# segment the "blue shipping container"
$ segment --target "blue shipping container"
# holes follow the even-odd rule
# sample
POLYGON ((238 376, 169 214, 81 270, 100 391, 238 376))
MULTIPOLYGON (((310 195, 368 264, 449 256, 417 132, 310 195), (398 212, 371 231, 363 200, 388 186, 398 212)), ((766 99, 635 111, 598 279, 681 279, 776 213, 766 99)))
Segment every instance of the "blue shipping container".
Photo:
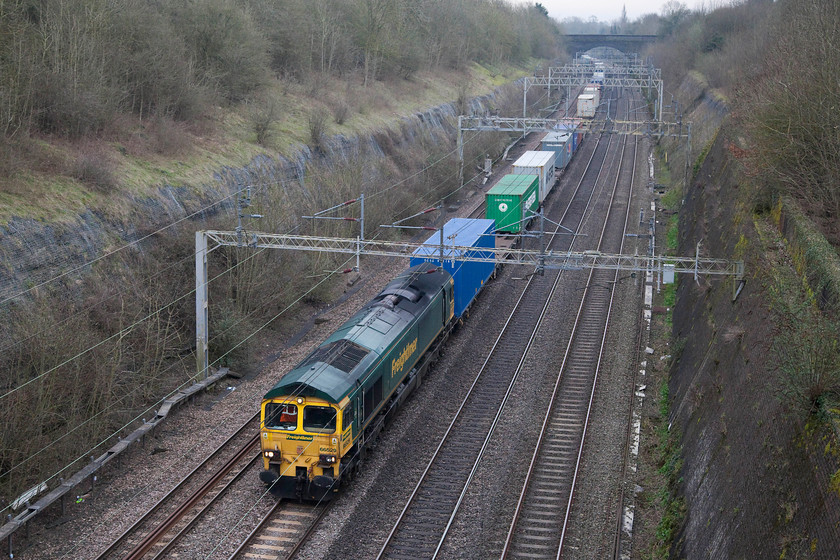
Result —
POLYGON ((574 154, 576 151, 580 142, 582 138, 582 134, 576 132, 577 125, 571 122, 564 122, 560 123, 555 127, 557 131, 562 132, 570 133, 572 137, 571 153, 574 154))
POLYGON ((556 155, 555 160, 555 168, 560 169, 565 167, 568 163, 571 153, 571 134, 567 132, 549 132, 543 138, 541 142, 541 150, 546 151, 554 151, 556 155))
MULTIPOLYGON (((493 273, 495 266, 493 262, 474 262, 457 260, 459 256, 467 256, 483 258, 493 258, 493 253, 489 251, 471 250, 454 250, 452 247, 495 248, 495 238, 493 234, 495 227, 495 220, 481 219, 453 218, 444 225, 444 269, 452 275, 454 280, 454 290, 455 316, 460 318, 493 273)), ((410 262, 410 267, 427 261, 434 264, 440 264, 440 232, 435 232, 424 242, 424 246, 415 250, 410 262)))

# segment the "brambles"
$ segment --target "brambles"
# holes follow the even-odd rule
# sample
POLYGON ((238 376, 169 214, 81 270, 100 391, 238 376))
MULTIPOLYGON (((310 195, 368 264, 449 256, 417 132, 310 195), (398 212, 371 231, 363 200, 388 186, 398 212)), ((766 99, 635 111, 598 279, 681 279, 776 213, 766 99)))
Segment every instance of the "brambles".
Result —
POLYGON ((326 115, 322 109, 315 109, 308 115, 308 127, 311 145, 315 151, 324 151, 324 144, 326 132, 326 115))
POLYGON ((837 328, 815 305, 812 297, 802 297, 801 291, 788 282, 779 279, 773 289, 773 309, 778 327, 772 342, 772 351, 775 358, 777 396, 790 412, 805 419, 812 416, 825 421, 829 416, 829 412, 840 400, 840 333, 837 328))
POLYGON ((76 178, 100 193, 107 194, 116 190, 119 185, 116 176, 113 171, 112 165, 104 155, 96 153, 83 153, 77 160, 73 168, 73 174, 76 178))

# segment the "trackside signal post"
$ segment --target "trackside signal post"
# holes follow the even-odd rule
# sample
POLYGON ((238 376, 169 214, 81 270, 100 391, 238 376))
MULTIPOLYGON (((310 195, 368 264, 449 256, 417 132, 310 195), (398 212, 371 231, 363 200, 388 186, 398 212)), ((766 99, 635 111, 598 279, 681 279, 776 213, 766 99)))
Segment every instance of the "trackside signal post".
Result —
MULTIPOLYGON (((733 294, 737 295, 744 280, 744 262, 740 261, 694 257, 682 257, 658 255, 624 255, 587 251, 583 252, 534 250, 499 248, 481 248, 482 256, 472 256, 472 247, 449 246, 454 258, 462 261, 525 265, 538 270, 542 267, 551 269, 572 270, 592 268, 633 272, 654 272, 661 278, 675 274, 691 274, 695 279, 701 275, 726 276, 734 278, 733 294)), ((289 249, 316 252, 329 252, 341 254, 411 258, 414 250, 426 246, 420 242, 385 241, 249 232, 247 246, 259 249, 289 249)), ((240 246, 236 231, 196 231, 196 334, 197 376, 206 376, 209 364, 208 345, 207 255, 219 246, 240 246)), ((439 209, 434 207, 422 213, 439 209)))

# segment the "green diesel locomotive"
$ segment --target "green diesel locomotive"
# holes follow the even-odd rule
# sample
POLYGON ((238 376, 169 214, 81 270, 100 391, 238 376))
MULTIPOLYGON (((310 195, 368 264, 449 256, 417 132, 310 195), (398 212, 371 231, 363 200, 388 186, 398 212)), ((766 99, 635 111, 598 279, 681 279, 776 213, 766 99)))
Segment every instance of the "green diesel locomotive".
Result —
POLYGON ((419 381, 430 354, 427 350, 443 341, 453 322, 455 306, 453 277, 446 271, 427 262, 405 270, 289 373, 263 397, 261 415, 261 446, 264 469, 259 476, 277 497, 303 500, 328 501, 358 465, 378 432, 419 381))

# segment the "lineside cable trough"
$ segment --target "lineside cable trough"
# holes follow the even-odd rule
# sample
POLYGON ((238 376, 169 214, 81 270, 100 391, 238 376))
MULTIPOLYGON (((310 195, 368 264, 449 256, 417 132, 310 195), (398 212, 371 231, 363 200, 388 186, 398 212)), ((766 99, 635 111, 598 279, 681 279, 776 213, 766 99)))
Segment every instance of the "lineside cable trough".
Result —
POLYGON ((59 478, 59 485, 32 505, 32 500, 48 489, 48 481, 42 482, 23 494, 13 502, 12 509, 26 508, 14 518, 11 513, 6 516, 6 523, 0 527, 0 542, 6 539, 9 558, 13 558, 13 534, 22 527, 28 529, 28 522, 42 511, 57 501, 61 503, 62 516, 65 509, 67 495, 72 493, 81 483, 89 478, 91 491, 97 479, 97 473, 108 463, 116 458, 119 462, 120 454, 136 441, 145 442, 145 436, 151 433, 155 427, 165 419, 173 407, 179 405, 231 373, 227 367, 215 371, 205 379, 190 385, 163 401, 160 408, 150 420, 143 419, 143 423, 129 435, 119 441, 99 457, 90 456, 90 462, 68 479, 59 478))

